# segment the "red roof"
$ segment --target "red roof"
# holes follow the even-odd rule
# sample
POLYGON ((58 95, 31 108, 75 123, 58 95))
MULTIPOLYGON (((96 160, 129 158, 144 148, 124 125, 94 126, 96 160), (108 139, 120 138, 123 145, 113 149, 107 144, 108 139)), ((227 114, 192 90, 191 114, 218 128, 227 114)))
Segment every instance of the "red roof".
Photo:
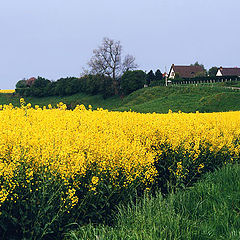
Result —
POLYGON ((29 87, 30 86, 35 82, 36 78, 34 77, 30 78, 26 81, 26 83, 29 87))
POLYGON ((223 76, 240 76, 240 68, 234 67, 236 68, 224 68, 220 67, 219 69, 221 72, 223 76))
POLYGON ((175 73, 178 73, 181 78, 191 78, 195 77, 197 73, 204 72, 205 72, 204 68, 201 66, 178 66, 172 65, 172 67, 175 73))

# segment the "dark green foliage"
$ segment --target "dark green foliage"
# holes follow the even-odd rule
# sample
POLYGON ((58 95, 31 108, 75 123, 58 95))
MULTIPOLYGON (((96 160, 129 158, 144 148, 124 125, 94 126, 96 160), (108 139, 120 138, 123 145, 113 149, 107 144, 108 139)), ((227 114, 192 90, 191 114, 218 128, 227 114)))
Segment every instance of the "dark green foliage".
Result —
POLYGON ((17 88, 26 88, 27 87, 27 83, 26 80, 21 80, 17 82, 16 87, 17 88))
POLYGON ((165 79, 164 79, 162 74, 160 70, 158 68, 157 71, 155 73, 153 81, 151 81, 150 85, 151 87, 156 86, 164 85, 165 81, 165 79))
POLYGON ((146 84, 149 86, 151 82, 153 82, 155 79, 155 75, 151 69, 147 74, 146 79, 146 84))
POLYGON ((86 79, 86 93, 88 94, 95 95, 99 93, 102 93, 103 92, 104 76, 98 75, 88 75, 86 79))
POLYGON ((121 87, 124 94, 127 95, 139 89, 144 87, 145 79, 146 81, 146 74, 144 71, 140 70, 135 70, 137 71, 128 71, 124 73, 121 79, 121 87))
POLYGON ((18 86, 21 86, 21 88, 17 88, 16 91, 20 96, 27 97, 31 96, 32 97, 36 97, 59 96, 67 96, 72 95, 78 93, 85 93, 93 95, 102 94, 106 98, 114 95, 113 82, 112 78, 102 75, 96 74, 98 75, 86 75, 80 78, 72 77, 62 78, 54 82, 52 82, 46 79, 39 77, 35 80, 31 86, 24 85, 22 82, 18 83, 18 86))
POLYGON ((207 76, 207 71, 204 66, 203 64, 198 63, 198 61, 196 62, 195 63, 190 65, 191 66, 199 66, 203 68, 203 71, 201 72, 196 73, 194 77, 202 77, 207 76))
POLYGON ((208 75, 211 76, 216 76, 218 69, 216 66, 211 68, 210 68, 208 72, 208 75))
POLYGON ((105 99, 109 97, 114 96, 115 92, 114 85, 113 87, 113 82, 111 77, 108 77, 104 76, 103 83, 103 98, 105 99))
POLYGON ((44 78, 40 77, 38 77, 34 82, 32 86, 32 87, 37 88, 43 88, 47 86, 50 82, 50 81, 44 78))
POLYGON ((157 81, 161 82, 163 80, 163 76, 160 70, 158 68, 157 71, 155 73, 155 81, 157 81))
POLYGON ((204 65, 199 63, 198 62, 197 60, 195 63, 190 65, 191 66, 199 66, 203 68, 204 69, 205 69, 204 65))
POLYGON ((56 84, 57 86, 56 82, 50 82, 45 88, 44 90, 45 94, 45 96, 53 96, 57 93, 55 91, 56 87, 56 84))
POLYGON ((77 78, 73 77, 68 77, 66 78, 62 78, 56 81, 54 85, 54 95, 63 96, 71 95, 77 93, 79 91, 78 80, 77 78))
POLYGON ((30 88, 30 90, 28 90, 28 96, 43 97, 48 95, 48 94, 45 89, 46 89, 46 88, 50 82, 50 81, 44 78, 40 77, 38 77, 33 83, 30 88))

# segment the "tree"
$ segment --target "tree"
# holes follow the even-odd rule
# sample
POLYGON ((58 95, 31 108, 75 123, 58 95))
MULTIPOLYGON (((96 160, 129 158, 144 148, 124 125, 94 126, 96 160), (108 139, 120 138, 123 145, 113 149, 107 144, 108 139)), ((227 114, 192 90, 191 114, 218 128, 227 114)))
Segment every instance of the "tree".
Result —
POLYGON ((151 69, 147 74, 146 79, 147 86, 148 84, 149 86, 151 82, 155 80, 155 75, 151 69))
POLYGON ((200 66, 204 68, 205 69, 204 65, 199 63, 198 62, 197 60, 194 64, 191 64, 191 66, 200 66))
POLYGON ((37 88, 43 88, 47 86, 50 82, 50 80, 40 77, 38 77, 34 82, 32 85, 32 87, 37 88))
POLYGON ((121 79, 121 85, 123 93, 127 95, 128 94, 132 93, 132 92, 144 87, 144 85, 146 78, 146 74, 144 71, 140 70, 137 70, 133 71, 128 71, 124 73, 121 79))
MULTIPOLYGON (((198 76, 199 78, 200 76, 206 76, 207 75, 207 71, 204 66, 203 64, 198 63, 198 61, 196 61, 194 64, 191 64, 190 66, 199 66, 202 67, 204 70, 203 72, 201 72, 200 76, 198 76)), ((196 77, 197 77, 197 76, 196 77)))
POLYGON ((163 80, 163 76, 160 70, 158 68, 157 71, 155 73, 155 81, 160 81, 161 82, 163 80))
POLYGON ((32 85, 30 86, 31 90, 30 92, 33 96, 38 97, 43 97, 48 95, 48 91, 47 93, 45 89, 51 82, 51 81, 47 79, 40 77, 38 77, 38 78, 34 80, 32 85))
POLYGON ((16 88, 26 88, 27 87, 27 83, 25 79, 21 80, 16 83, 16 88))
POLYGON ((115 94, 118 94, 118 79, 122 76, 123 72, 135 69, 137 66, 134 61, 136 61, 134 57, 130 55, 126 55, 123 62, 121 59, 122 59, 122 46, 119 41, 115 41, 111 39, 107 38, 103 38, 102 45, 97 48, 98 49, 93 50, 93 56, 88 63, 88 64, 91 69, 91 73, 94 74, 103 74, 112 78, 113 80, 113 85, 115 90, 115 94))
POLYGON ((122 74, 127 71, 129 71, 137 68, 138 66, 135 62, 135 57, 134 57, 131 55, 127 54, 124 59, 123 63, 122 64, 122 74))
POLYGON ((211 76, 216 76, 218 69, 219 68, 215 66, 211 68, 210 68, 208 72, 208 75, 211 76))

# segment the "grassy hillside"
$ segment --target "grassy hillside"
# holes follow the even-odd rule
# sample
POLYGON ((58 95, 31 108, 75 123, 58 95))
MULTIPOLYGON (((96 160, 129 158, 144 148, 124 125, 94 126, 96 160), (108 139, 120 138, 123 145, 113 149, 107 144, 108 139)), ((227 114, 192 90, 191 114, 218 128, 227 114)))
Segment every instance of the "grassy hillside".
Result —
MULTIPOLYGON (((26 102, 29 102, 35 105, 37 104, 41 106, 51 104, 55 106, 58 102, 62 101, 72 108, 78 104, 84 104, 85 106, 92 105, 94 109, 101 107, 105 109, 113 110, 126 111, 131 110, 145 113, 150 112, 167 113, 170 108, 172 111, 195 112, 195 111, 206 112, 240 110, 240 91, 229 88, 222 84, 223 85, 207 85, 197 86, 193 85, 183 86, 171 86, 165 87, 161 86, 141 89, 136 91, 122 99, 118 97, 113 97, 105 99, 100 95, 93 96, 84 94, 76 94, 71 96, 61 97, 56 97, 34 98, 32 97, 26 98, 26 102)), ((0 94, 0 104, 7 104, 11 102, 15 105, 19 105, 19 97, 8 94, 0 94)))
POLYGON ((125 104, 117 109, 122 110, 128 110, 130 107, 133 111, 144 112, 149 112, 166 113, 170 109, 175 112, 180 110, 184 112, 193 112, 198 111, 202 112, 225 111, 236 110, 240 110, 240 92, 234 90, 221 87, 203 86, 173 86, 168 88, 162 87, 158 87, 142 89, 131 94, 122 102, 125 104))
POLYGON ((101 226, 95 227, 91 225, 80 228, 79 231, 70 233, 66 239, 79 240, 89 239, 108 240, 115 240, 119 239, 132 240, 148 240, 179 239, 214 240, 218 239, 239 240, 240 238, 240 180, 239 176, 240 172, 240 165, 228 166, 214 173, 208 174, 205 178, 190 189, 181 191, 176 194, 169 195, 165 200, 161 195, 151 198, 146 198, 140 201, 136 204, 131 204, 127 207, 120 208, 119 212, 116 215, 117 224, 113 227, 101 226))

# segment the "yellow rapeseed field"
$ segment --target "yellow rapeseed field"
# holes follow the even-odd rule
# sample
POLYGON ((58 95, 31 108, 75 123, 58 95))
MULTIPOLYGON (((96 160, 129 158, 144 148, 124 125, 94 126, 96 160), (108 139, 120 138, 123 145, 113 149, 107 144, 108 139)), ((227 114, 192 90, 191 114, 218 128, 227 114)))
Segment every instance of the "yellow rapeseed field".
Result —
POLYGON ((7 89, 9 90, 0 90, 0 93, 14 93, 15 91, 16 90, 11 90, 7 89))
POLYGON ((17 188, 30 188, 30 191, 37 191, 35 177, 41 174, 45 180, 55 176, 62 180, 66 187, 65 198, 61 198, 63 202, 70 198, 70 208, 77 204, 78 200, 77 191, 86 186, 89 192, 97 193, 99 184, 107 178, 108 183, 118 189, 126 188, 136 181, 143 184, 146 188, 150 187, 157 177, 161 178, 156 167, 156 162, 160 159, 164 161, 169 161, 168 169, 173 176, 185 178, 193 168, 199 173, 207 166, 203 155, 208 153, 212 156, 227 154, 228 158, 221 161, 230 162, 239 157, 240 147, 239 141, 240 137, 240 112, 212 113, 196 113, 188 114, 182 113, 154 114, 144 114, 132 112, 111 112, 102 109, 92 110, 90 105, 87 110, 83 105, 77 107, 73 110, 66 110, 66 106, 61 102, 55 110, 51 105, 42 108, 25 104, 24 99, 21 99, 22 108, 18 108, 8 105, 0 106, 0 191, 0 204, 10 201, 16 201, 20 197, 17 188), (172 155, 168 158, 170 150, 172 155))

